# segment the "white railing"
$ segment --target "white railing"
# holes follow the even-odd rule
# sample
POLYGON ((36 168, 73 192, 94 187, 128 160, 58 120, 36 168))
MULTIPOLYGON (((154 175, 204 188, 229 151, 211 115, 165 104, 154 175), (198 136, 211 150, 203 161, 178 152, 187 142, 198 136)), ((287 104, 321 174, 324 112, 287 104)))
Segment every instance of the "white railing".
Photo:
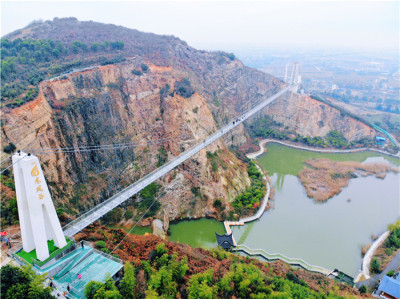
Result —
POLYGON ((248 254, 249 255, 258 255, 263 257, 268 260, 275 260, 279 259, 289 264, 293 265, 297 265, 302 267, 307 270, 321 273, 325 275, 329 275, 333 270, 329 270, 325 268, 318 266, 312 265, 308 263, 302 259, 298 258, 290 258, 280 253, 274 253, 272 254, 262 249, 252 249, 244 245, 239 245, 231 250, 235 251, 242 251, 248 254))

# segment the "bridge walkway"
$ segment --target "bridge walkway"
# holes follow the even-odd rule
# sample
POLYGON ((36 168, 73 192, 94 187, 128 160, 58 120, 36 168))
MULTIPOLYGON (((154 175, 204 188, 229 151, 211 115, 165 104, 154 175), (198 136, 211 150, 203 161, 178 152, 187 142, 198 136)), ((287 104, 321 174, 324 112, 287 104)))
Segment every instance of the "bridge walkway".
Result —
POLYGON ((157 180, 176 167, 227 133, 264 108, 289 90, 293 90, 294 87, 289 85, 284 88, 275 94, 234 120, 201 142, 147 175, 129 186, 97 206, 82 215, 73 221, 63 227, 65 236, 71 237, 86 227, 106 214, 110 211, 136 194, 153 182, 157 180))

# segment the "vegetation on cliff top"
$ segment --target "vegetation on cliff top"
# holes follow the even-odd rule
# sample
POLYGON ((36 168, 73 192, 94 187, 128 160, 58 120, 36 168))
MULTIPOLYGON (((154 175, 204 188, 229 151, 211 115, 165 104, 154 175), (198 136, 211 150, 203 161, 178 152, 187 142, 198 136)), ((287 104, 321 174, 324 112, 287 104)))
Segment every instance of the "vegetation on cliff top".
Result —
MULTIPOLYGON (((124 294, 130 294, 128 298, 160 298, 260 298, 344 298, 340 296, 356 295, 357 291, 346 285, 338 283, 322 275, 291 267, 283 262, 265 263, 255 259, 247 258, 227 252, 219 248, 210 250, 198 248, 193 248, 187 245, 163 240, 153 235, 142 236, 134 235, 128 235, 116 249, 116 252, 123 261, 131 263, 128 282, 125 282, 123 287, 119 284, 117 288, 121 294, 124 287, 124 294), (126 287, 134 285, 133 289, 126 287)), ((78 239, 91 239, 95 236, 105 240, 107 248, 111 251, 124 237, 126 233, 121 230, 112 230, 102 227, 91 226, 77 236, 78 239)), ((98 285, 98 289, 102 286, 98 285)))
POLYGON ((369 147, 375 144, 372 139, 362 138, 354 142, 348 142, 341 132, 334 130, 330 131, 323 137, 316 136, 312 137, 308 136, 301 136, 282 128, 282 124, 275 121, 269 116, 265 116, 257 119, 248 126, 249 132, 252 137, 271 138, 282 140, 289 140, 302 143, 309 146, 316 147, 331 147, 345 149, 343 148, 358 147, 369 147), (294 137, 290 137, 290 135, 295 135, 294 137))
POLYGON ((32 299, 41 298, 45 299, 50 298, 56 298, 51 295, 51 287, 45 287, 44 284, 46 278, 46 274, 38 275, 32 270, 32 266, 17 267, 10 265, 5 265, 0 268, 1 284, 1 298, 9 299, 14 298, 21 298, 32 299))
POLYGON ((247 172, 251 180, 251 186, 244 192, 235 198, 233 205, 236 214, 241 215, 239 216, 246 215, 252 213, 259 207, 261 202, 265 195, 265 184, 262 179, 263 175, 258 169, 253 161, 248 160, 247 172))
MULTIPOLYGON (((101 43, 96 42, 89 45, 80 41, 75 41, 68 45, 59 41, 51 40, 18 39, 13 40, 5 39, 1 39, 1 78, 2 82, 1 93, 1 103, 5 102, 7 107, 16 107, 34 99, 38 93, 37 85, 47 77, 59 74, 68 70, 73 67, 81 66, 87 64, 82 60, 78 60, 89 55, 98 56, 96 60, 100 63, 104 63, 109 60, 101 55, 113 53, 124 48, 124 43, 120 41, 110 42, 106 41, 101 43)), ((88 60, 91 64, 95 61, 88 60)))
POLYGON ((372 273, 380 273, 389 263, 393 258, 400 250, 400 219, 394 224, 388 225, 388 230, 390 231, 390 235, 380 247, 376 251, 370 265, 370 269, 372 273))

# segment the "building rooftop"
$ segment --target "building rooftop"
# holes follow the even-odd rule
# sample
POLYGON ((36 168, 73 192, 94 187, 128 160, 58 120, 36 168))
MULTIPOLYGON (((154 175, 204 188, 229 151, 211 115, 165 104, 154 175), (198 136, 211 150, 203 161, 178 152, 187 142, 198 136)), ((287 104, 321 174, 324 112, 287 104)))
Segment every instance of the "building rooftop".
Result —
POLYGON ((232 236, 232 233, 228 235, 227 234, 223 235, 220 235, 216 233, 217 240, 218 246, 220 246, 224 248, 225 249, 230 249, 231 247, 235 247, 232 236))
MULTIPOLYGON (((84 298, 84 289, 87 283, 91 281, 95 281, 104 282, 108 276, 112 277, 116 274, 123 268, 123 264, 121 260, 110 256, 93 248, 91 244, 87 242, 77 244, 73 244, 72 248, 67 249, 64 253, 46 262, 43 266, 33 263, 33 268, 38 274, 42 274, 46 273, 51 279, 58 293, 63 294, 65 291, 67 298, 84 298), (67 290, 68 285, 70 291, 67 290)), ((21 263, 22 261, 21 256, 15 253, 21 263)), ((29 263, 26 259, 24 263, 29 263)), ((31 260, 30 255, 27 259, 31 260)))
POLYGON ((386 276, 384 276, 378 288, 378 291, 381 291, 392 296, 396 298, 400 298, 400 281, 390 277, 386 276))

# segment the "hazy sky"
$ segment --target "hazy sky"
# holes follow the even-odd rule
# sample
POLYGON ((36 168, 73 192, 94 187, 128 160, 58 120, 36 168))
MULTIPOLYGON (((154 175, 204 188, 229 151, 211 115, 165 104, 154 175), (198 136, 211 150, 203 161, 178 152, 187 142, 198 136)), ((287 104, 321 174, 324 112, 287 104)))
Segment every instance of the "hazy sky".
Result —
POLYGON ((121 25, 147 32, 174 35, 186 41, 192 46, 205 49, 228 49, 252 47, 266 48, 284 46, 324 47, 329 48, 390 49, 399 49, 399 1, 393 1, 299 1, 149 1, 49 1, 43 2, 31 1, 1 0, 1 36, 27 25, 32 21, 39 19, 48 20, 53 18, 74 16, 80 20, 90 20, 121 25))

